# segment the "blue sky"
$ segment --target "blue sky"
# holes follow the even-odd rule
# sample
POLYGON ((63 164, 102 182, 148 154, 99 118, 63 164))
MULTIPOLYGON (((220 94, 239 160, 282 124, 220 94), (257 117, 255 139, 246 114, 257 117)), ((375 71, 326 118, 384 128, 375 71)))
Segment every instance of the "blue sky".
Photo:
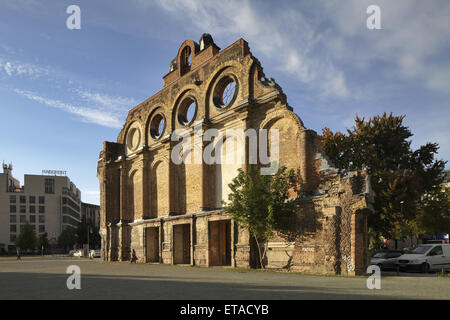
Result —
POLYGON ((341 131, 352 126, 355 114, 368 117, 385 112, 407 115, 405 121, 414 134, 413 147, 429 142, 437 142, 441 146, 439 157, 450 160, 450 1, 387 0, 291 1, 273 1, 129 0, 125 1, 111 0, 66 1, 62 0, 0 0, 0 77, 1 121, 0 160, 13 163, 15 176, 23 182, 23 174, 40 174, 42 169, 67 170, 69 176, 81 190, 84 202, 99 203, 98 182, 96 176, 97 159, 104 140, 115 141, 129 109, 162 89, 162 76, 168 73, 169 63, 175 56, 181 43, 188 38, 197 42, 202 33, 209 32, 219 47, 224 48, 241 37, 248 41, 252 52, 262 63, 266 76, 274 78, 287 95, 289 103, 307 126, 319 132, 326 126, 341 131), (381 30, 369 30, 366 26, 366 9, 373 3, 381 8, 381 30), (73 4, 81 7, 81 30, 67 30, 67 7, 73 4))

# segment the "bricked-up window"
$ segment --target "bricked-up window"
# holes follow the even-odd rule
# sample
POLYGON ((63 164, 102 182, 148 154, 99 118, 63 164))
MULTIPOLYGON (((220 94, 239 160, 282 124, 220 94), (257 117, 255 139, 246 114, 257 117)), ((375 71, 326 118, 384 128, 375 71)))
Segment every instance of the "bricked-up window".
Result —
POLYGON ((45 197, 43 196, 39 196, 39 204, 45 204, 45 197))
POLYGON ((15 194, 14 196, 10 196, 9 199, 10 199, 10 203, 16 203, 17 200, 15 194))
POLYGON ((45 179, 45 193, 50 194, 56 193, 55 192, 55 180, 53 179, 45 179))

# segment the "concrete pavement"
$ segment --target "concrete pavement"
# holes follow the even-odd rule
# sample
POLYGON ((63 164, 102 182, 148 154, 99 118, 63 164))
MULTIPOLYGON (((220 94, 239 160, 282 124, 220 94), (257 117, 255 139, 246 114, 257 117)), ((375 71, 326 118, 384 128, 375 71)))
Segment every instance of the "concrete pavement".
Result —
POLYGON ((243 299, 261 300, 270 299, 439 299, 450 299, 450 278, 438 277, 434 274, 424 276, 417 274, 410 274, 398 276, 394 273, 381 277, 381 290, 369 290, 366 286, 367 277, 345 277, 304 275, 274 272, 267 272, 232 270, 219 267, 209 268, 152 264, 133 264, 122 262, 111 263, 94 260, 75 258, 45 258, 25 258, 20 261, 13 259, 0 259, 0 299, 170 299, 226 299, 230 300, 243 299), (65 272, 69 265, 79 265, 81 272, 81 290, 68 290, 66 284, 69 275, 65 272))

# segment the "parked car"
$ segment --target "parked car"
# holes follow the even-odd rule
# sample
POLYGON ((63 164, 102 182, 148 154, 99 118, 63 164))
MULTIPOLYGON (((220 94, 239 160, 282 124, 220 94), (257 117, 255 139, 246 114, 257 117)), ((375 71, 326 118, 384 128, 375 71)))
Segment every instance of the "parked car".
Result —
POLYGON ((83 251, 81 250, 77 250, 77 252, 76 250, 74 254, 73 252, 73 256, 76 257, 82 257, 83 255, 83 251))
POLYGON ((450 244, 439 243, 437 244, 426 244, 420 245, 410 252, 399 257, 397 261, 397 266, 400 271, 406 271, 413 270, 420 271, 426 273, 430 271, 450 270, 450 244))
POLYGON ((392 269, 396 269, 397 259, 404 253, 400 251, 385 250, 387 251, 380 251, 375 253, 372 257, 370 263, 372 265, 377 265, 382 270, 392 269))
POLYGON ((100 250, 91 250, 89 256, 91 257, 89 258, 94 258, 101 257, 101 254, 100 250))

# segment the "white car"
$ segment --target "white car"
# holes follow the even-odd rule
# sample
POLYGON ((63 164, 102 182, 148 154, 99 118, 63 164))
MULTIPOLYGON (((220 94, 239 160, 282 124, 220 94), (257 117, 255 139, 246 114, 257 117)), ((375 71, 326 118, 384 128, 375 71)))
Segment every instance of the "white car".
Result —
POLYGON ((74 252, 73 255, 75 257, 81 257, 83 256, 83 252, 82 250, 78 250, 74 252))
POLYGON ((91 258, 94 258, 101 257, 101 253, 100 250, 91 250, 89 254, 90 259, 91 258))
POLYGON ((399 257, 397 261, 397 266, 400 271, 416 270, 423 272, 447 270, 450 270, 450 244, 426 244, 420 245, 410 252, 399 257))

